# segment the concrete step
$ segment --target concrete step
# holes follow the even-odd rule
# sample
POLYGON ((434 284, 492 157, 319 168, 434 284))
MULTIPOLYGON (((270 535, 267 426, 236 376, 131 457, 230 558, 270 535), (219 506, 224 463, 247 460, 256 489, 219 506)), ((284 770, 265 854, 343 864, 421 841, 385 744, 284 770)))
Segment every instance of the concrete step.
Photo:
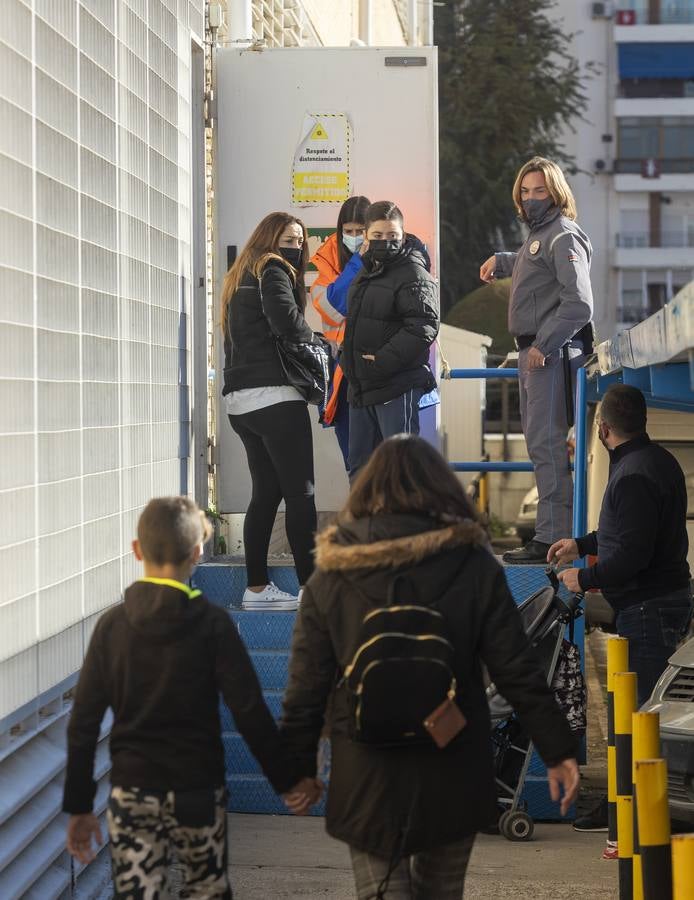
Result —
POLYGON ((233 609, 231 615, 247 648, 254 650, 280 650, 287 651, 291 645, 291 641, 296 613, 289 611, 277 611, 259 612, 233 609))
MULTIPOLYGON (((242 561, 232 558, 218 557, 198 567, 192 580, 210 600, 228 609, 249 652, 260 681, 267 704, 276 720, 280 718, 282 697, 286 687, 292 634, 296 613, 283 611, 262 612, 240 610, 241 599, 246 586, 246 576, 242 561)), ((228 784, 230 794, 229 811, 264 814, 284 814, 286 809, 262 774, 260 768, 236 729, 231 715, 222 703, 221 715, 228 784)), ((558 806, 550 801, 542 761, 534 754, 526 783, 524 798, 531 816, 540 820, 559 820, 558 806)), ((517 603, 548 584, 543 566, 504 566, 505 574, 512 594, 517 603)), ((281 564, 271 566, 270 577, 281 589, 297 593, 298 585, 293 567, 281 564)), ((576 630, 576 640, 583 648, 583 620, 578 620, 576 630)), ((323 805, 314 814, 323 815, 323 805)))
MULTIPOLYGON (((247 586, 246 570, 243 561, 235 557, 217 556, 197 567, 192 577, 192 584, 202 591, 211 602, 229 608, 240 608, 244 590, 247 586)), ((269 565, 269 577, 280 589, 294 595, 298 595, 299 586, 294 567, 290 562, 269 565)))
MULTIPOLYGON (((226 780, 229 797, 228 808, 230 812, 240 812, 260 814, 286 815, 288 812, 281 799, 274 791, 265 778, 260 775, 228 775, 226 780)), ((312 810, 311 815, 322 817, 325 813, 325 798, 312 810)))

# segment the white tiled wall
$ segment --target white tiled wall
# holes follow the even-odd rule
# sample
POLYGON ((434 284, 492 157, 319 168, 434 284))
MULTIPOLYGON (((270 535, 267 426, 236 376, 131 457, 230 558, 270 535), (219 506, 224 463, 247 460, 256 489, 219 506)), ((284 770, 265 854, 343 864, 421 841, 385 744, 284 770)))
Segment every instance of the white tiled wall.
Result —
POLYGON ((115 601, 136 572, 130 556, 130 542, 138 513, 151 495, 186 491, 189 411, 191 246, 191 37, 202 38, 204 0, 3 0, 0 21, 0 573, 0 720, 77 670, 96 616, 115 601))

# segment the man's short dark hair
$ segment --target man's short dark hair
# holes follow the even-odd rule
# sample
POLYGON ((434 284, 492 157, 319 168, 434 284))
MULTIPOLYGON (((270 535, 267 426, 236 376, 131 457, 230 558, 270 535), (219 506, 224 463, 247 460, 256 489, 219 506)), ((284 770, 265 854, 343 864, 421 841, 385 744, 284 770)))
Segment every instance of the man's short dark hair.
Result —
POLYGON ((599 416, 619 437, 630 438, 642 434, 646 431, 647 419, 647 407, 643 393, 635 387, 623 384, 614 384, 608 388, 602 400, 599 416))
POLYGON ((183 496, 153 498, 144 509, 138 521, 137 534, 141 552, 145 560, 158 565, 171 564, 178 565, 189 559, 196 546, 208 539, 212 530, 205 515, 191 499, 183 496))

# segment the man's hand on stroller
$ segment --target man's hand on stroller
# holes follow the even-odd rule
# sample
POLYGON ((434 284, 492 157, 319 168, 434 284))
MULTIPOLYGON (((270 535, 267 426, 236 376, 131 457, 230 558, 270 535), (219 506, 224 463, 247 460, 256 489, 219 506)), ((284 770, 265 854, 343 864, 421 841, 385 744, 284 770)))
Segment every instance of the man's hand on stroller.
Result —
POLYGON ((565 538, 554 542, 550 547, 547 556, 547 562, 552 564, 561 565, 567 564, 580 557, 577 544, 575 540, 571 538, 565 538))
POLYGON ((575 800, 578 792, 580 778, 578 765, 575 758, 565 759, 555 766, 546 769, 551 799, 555 802, 559 801, 561 796, 560 811, 562 816, 566 815, 570 807, 575 800))

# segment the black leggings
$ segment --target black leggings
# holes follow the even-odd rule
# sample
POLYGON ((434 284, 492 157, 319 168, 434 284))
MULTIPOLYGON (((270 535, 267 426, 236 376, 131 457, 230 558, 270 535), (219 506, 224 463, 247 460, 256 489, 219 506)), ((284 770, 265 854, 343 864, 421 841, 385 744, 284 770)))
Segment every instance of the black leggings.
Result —
POLYGON ((284 498, 286 509, 285 528, 294 558, 299 584, 304 584, 314 569, 313 552, 317 520, 314 492, 314 469, 311 425, 306 402, 301 401, 287 401, 240 415, 229 416, 230 424, 244 444, 252 481, 252 496, 244 521, 244 538, 248 585, 257 586, 269 583, 267 559, 271 535, 280 501, 284 498))

